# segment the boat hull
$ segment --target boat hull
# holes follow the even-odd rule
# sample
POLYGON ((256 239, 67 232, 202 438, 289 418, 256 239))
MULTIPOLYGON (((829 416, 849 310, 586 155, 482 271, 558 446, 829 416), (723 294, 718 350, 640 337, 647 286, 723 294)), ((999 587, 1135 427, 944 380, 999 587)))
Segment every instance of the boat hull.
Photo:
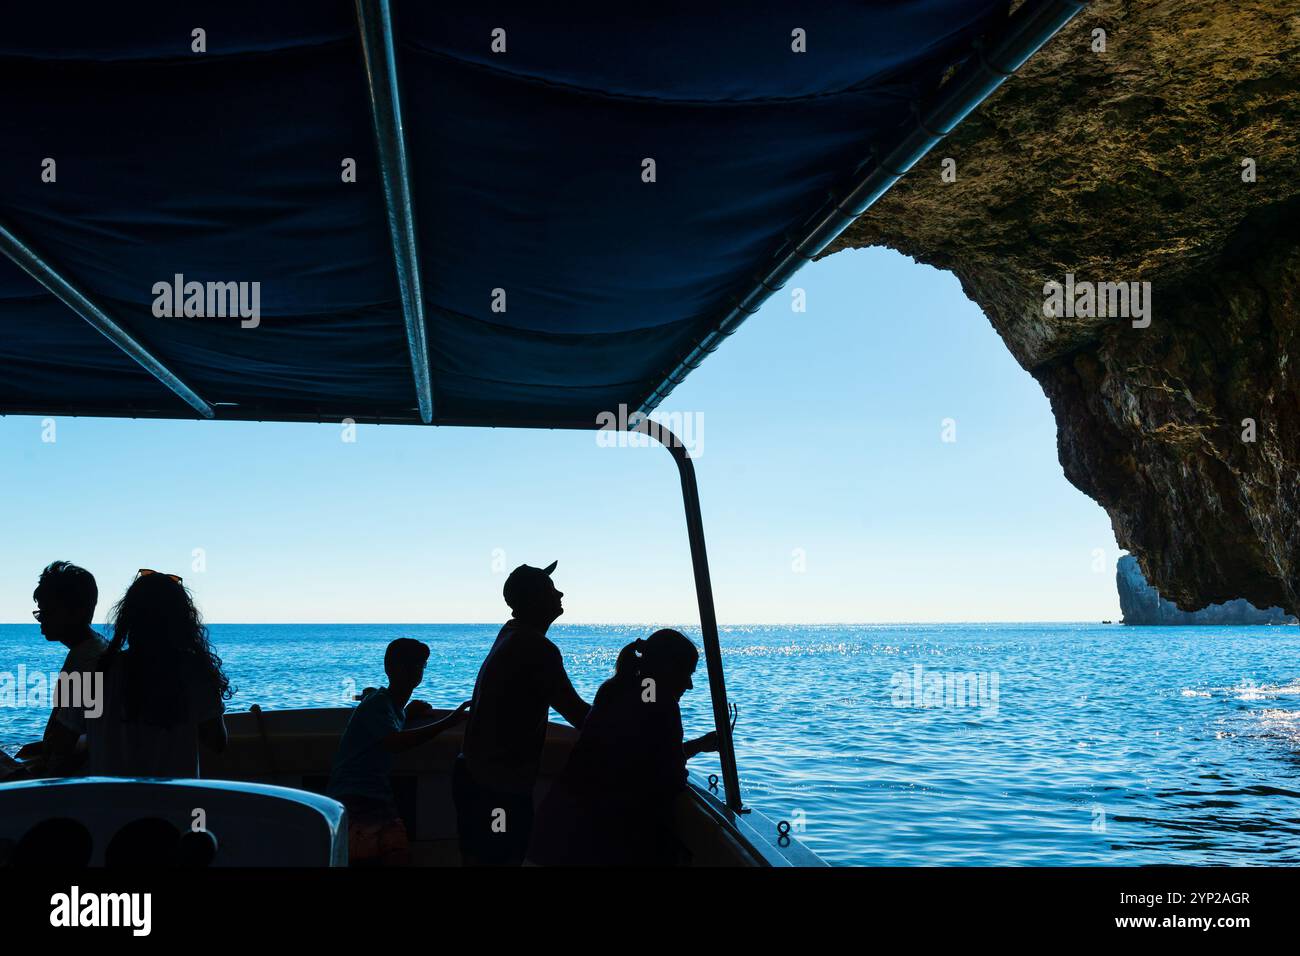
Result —
MULTIPOLYGON (((179 832, 202 828, 216 840, 212 866, 339 866, 347 864, 347 819, 342 805, 324 795, 334 757, 352 709, 343 707, 227 713, 228 745, 222 754, 201 753, 201 780, 96 777, 32 780, 0 785, 0 843, 13 849, 34 826, 48 820, 74 821, 89 834, 91 865, 104 865, 115 836, 130 823, 165 820, 179 832)), ((676 834, 692 866, 819 866, 823 863, 783 827, 757 812, 730 810, 717 792, 716 776, 707 781, 693 772, 675 807, 676 834)), ((392 783, 397 806, 409 832, 413 864, 421 866, 461 865, 450 774, 464 739, 460 726, 394 758, 392 783)), ((534 800, 539 803, 568 758, 578 733, 570 726, 551 723, 548 728, 534 800)), ((426 720, 441 719, 448 711, 434 711, 426 720)))
MULTIPOLYGON (((229 741, 224 754, 204 756, 202 770, 205 777, 274 785, 323 794, 338 743, 352 710, 348 707, 235 713, 227 715, 229 741)), ((819 866, 822 862, 791 835, 778 832, 778 823, 754 811, 737 813, 727 808, 702 777, 693 773, 675 811, 678 835, 695 866, 819 866)), ((451 781, 452 764, 462 748, 463 728, 454 728, 421 746, 395 757, 392 781, 397 804, 410 833, 414 860, 417 865, 452 866, 460 864, 451 781)), ((534 800, 538 803, 547 793, 554 776, 561 770, 578 735, 573 728, 552 722, 548 727, 534 800)), ((448 711, 435 711, 428 719, 437 720, 448 711)))

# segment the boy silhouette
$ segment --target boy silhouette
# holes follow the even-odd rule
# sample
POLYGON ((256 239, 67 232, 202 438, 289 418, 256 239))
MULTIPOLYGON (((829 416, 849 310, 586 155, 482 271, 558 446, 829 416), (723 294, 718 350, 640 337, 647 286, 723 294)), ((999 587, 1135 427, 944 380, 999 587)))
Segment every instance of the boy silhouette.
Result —
POLYGON ((343 733, 326 792, 348 810, 350 858, 352 864, 409 865, 411 858, 405 822, 400 818, 390 780, 394 755, 420 745, 463 720, 469 701, 442 719, 421 728, 405 729, 408 718, 415 719, 432 709, 426 703, 410 700, 415 689, 421 684, 430 650, 423 642, 401 637, 388 644, 383 662, 389 686, 368 691, 354 710, 343 733))

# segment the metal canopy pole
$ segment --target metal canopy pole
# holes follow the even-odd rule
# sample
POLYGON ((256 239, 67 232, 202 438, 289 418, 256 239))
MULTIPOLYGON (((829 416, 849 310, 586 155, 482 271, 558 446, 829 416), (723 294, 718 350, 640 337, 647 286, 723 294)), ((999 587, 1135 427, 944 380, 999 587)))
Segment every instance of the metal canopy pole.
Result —
POLYGON ((698 489, 692 458, 679 438, 660 423, 645 418, 631 430, 647 435, 661 444, 670 452, 679 470, 699 609, 703 643, 727 807, 739 813, 743 811, 716 616, 711 583, 698 489))
POLYGON ((973 57, 923 105, 917 106, 911 127, 892 148, 875 158, 872 167, 841 200, 831 202, 829 210, 818 216, 800 238, 787 244, 774 262, 699 343, 695 345, 640 406, 639 411, 647 415, 712 352, 807 262, 819 254, 1011 75, 1087 5, 1087 0, 1026 0, 988 44, 977 42, 973 57))
POLYGON ((424 424, 432 424, 434 412, 432 375, 427 338, 418 251, 389 0, 355 0, 362 43, 387 213, 420 415, 424 424))
POLYGON ((204 418, 213 419, 216 411, 143 344, 115 321, 83 291, 5 226, 0 223, 0 248, 11 260, 156 378, 204 418))

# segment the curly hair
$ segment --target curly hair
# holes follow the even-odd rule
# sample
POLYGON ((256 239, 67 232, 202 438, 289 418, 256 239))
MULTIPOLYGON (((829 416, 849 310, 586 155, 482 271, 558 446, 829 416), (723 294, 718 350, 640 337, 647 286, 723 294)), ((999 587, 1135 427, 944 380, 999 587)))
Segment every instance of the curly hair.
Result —
POLYGON ((126 721, 169 727, 189 719, 189 688, 195 685, 212 687, 224 701, 233 695, 221 659, 212 648, 207 629, 188 589, 165 574, 151 574, 138 577, 113 609, 111 616, 113 637, 99 664, 105 672, 119 659, 124 667, 122 715, 126 721))

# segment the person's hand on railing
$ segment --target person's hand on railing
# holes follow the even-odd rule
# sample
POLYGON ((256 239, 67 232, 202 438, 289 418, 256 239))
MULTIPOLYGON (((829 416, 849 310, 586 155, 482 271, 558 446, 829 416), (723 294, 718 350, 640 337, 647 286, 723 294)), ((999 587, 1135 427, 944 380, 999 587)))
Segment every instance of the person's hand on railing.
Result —
POLYGON ((422 744, 428 741, 465 720, 471 705, 471 701, 465 701, 455 710, 438 720, 418 728, 405 729, 391 734, 384 738, 382 745, 389 753, 400 753, 422 744))
MULTIPOLYGON (((716 730, 707 733, 698 738, 686 742, 683 747, 688 759, 700 753, 711 752, 717 752, 719 748, 718 734, 716 730)), ((738 718, 738 706, 730 702, 729 707, 730 720, 729 725, 734 737, 734 731, 738 718)))
POLYGON ((715 729, 697 738, 685 742, 683 748, 685 755, 688 760, 701 753, 712 752, 717 752, 719 748, 718 735, 715 729))

